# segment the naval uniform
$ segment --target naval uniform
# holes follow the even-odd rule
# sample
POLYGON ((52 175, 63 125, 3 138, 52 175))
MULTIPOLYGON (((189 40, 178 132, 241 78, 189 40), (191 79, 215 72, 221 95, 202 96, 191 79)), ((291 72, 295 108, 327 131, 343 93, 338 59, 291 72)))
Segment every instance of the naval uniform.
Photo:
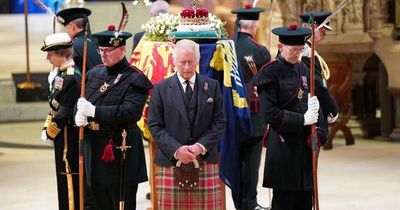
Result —
POLYGON ((74 208, 79 210, 79 179, 77 175, 78 171, 78 159, 79 155, 78 150, 78 128, 74 126, 73 119, 73 108, 80 95, 81 77, 79 69, 76 66, 65 69, 60 69, 57 75, 53 81, 52 89, 49 96, 49 102, 51 110, 48 119, 52 119, 47 128, 47 134, 49 139, 54 139, 54 151, 56 166, 56 172, 59 210, 68 210, 74 208))

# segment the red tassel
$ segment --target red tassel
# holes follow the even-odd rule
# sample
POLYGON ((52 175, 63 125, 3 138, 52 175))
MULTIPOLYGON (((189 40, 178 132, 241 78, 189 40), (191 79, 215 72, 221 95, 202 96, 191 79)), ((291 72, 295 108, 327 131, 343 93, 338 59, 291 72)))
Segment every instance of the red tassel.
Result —
POLYGON ((103 153, 101 157, 101 161, 102 160, 107 163, 109 163, 115 160, 115 157, 113 153, 113 141, 111 138, 108 143, 105 147, 103 153))

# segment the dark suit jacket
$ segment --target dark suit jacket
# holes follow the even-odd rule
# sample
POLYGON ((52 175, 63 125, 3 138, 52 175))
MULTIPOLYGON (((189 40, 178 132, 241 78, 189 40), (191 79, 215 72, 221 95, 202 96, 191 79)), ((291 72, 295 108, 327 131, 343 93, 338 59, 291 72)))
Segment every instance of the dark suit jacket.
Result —
POLYGON ((194 142, 188 140, 191 129, 183 98, 182 87, 176 74, 175 75, 155 85, 151 97, 148 124, 151 132, 157 145, 155 163, 161 166, 171 166, 175 164, 176 160, 173 155, 181 145, 190 145, 194 143, 199 143, 205 147, 207 152, 204 156, 205 160, 210 163, 218 163, 218 158, 217 147, 220 139, 224 132, 225 128, 225 115, 223 110, 222 97, 219 85, 217 81, 198 74, 196 76, 196 83, 198 88, 197 101, 197 112, 193 132, 194 142))

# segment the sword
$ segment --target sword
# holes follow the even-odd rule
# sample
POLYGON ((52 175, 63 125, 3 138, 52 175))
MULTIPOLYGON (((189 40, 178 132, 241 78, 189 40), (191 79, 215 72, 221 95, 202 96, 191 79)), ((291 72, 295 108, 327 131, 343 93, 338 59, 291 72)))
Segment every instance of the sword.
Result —
POLYGON ((125 183, 126 165, 126 155, 127 149, 131 148, 131 146, 126 145, 126 139, 127 133, 125 129, 124 129, 122 133, 122 143, 120 147, 116 147, 121 150, 122 155, 121 162, 121 166, 120 185, 120 193, 119 210, 124 210, 125 202, 125 183))
POLYGON ((335 15, 347 5, 350 1, 351 0, 344 0, 344 1, 340 3, 336 10, 323 21, 315 30, 318 30, 319 29, 328 23, 335 15))

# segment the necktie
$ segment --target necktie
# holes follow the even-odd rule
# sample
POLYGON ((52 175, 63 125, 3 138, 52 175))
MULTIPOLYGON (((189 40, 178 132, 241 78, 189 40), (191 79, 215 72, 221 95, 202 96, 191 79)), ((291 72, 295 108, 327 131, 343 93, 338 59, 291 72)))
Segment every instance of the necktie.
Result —
POLYGON ((191 81, 187 80, 184 82, 186 83, 186 87, 185 91, 186 95, 186 97, 187 95, 189 102, 192 96, 193 92, 193 91, 190 85, 190 82, 191 81))

